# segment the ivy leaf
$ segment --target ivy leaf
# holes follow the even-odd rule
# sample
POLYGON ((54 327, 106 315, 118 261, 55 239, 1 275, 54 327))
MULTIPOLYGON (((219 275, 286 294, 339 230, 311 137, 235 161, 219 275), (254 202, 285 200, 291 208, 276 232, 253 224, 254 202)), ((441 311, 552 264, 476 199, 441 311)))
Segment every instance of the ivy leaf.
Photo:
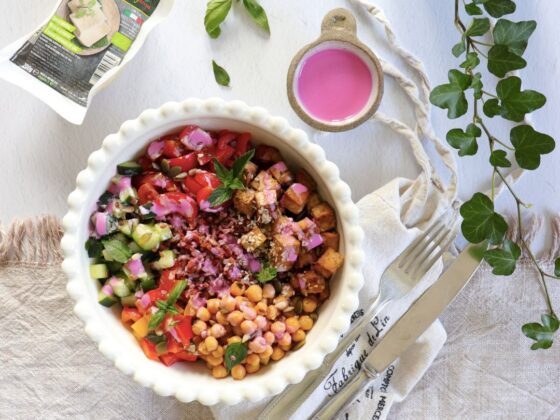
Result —
POLYGON ((486 11, 494 18, 498 18, 504 15, 513 13, 516 9, 516 6, 514 2, 510 0, 487 0, 483 5, 486 11))
POLYGON ((500 45, 507 46, 511 52, 519 56, 522 56, 528 44, 528 40, 536 28, 537 24, 535 21, 527 21, 513 22, 506 19, 499 19, 495 26, 493 32, 494 41, 496 45, 500 45))
POLYGON ((495 75, 499 77, 504 77, 508 72, 526 67, 527 62, 520 56, 510 51, 508 47, 504 45, 494 45, 488 52, 488 70, 495 75))
POLYGON ((486 101, 485 102, 483 106, 483 111, 485 115, 491 118, 501 113, 501 108, 499 104, 499 100, 495 98, 486 101))
POLYGON ((524 169, 534 170, 540 166, 540 156, 552 152, 555 147, 555 142, 551 136, 535 131, 530 125, 520 125, 512 129, 510 133, 510 140, 515 149, 515 157, 520 167, 524 169))
POLYGON ((505 239, 502 246, 503 247, 485 251, 484 258, 489 264, 493 268, 492 273, 496 275, 502 275, 509 276, 515 271, 516 263, 521 254, 521 249, 516 243, 508 239, 505 239))
POLYGON ((471 155, 475 155, 478 149, 477 138, 481 136, 481 129, 474 124, 469 124, 465 131, 458 129, 453 129, 448 132, 446 136, 447 142, 454 148, 459 150, 459 156, 471 155))
POLYGON ((207 5, 204 21, 205 27, 208 34, 213 38, 217 38, 221 34, 220 24, 224 21, 228 14, 231 8, 232 4, 232 0, 210 0, 207 5))
POLYGON ((248 352, 248 348, 246 343, 239 342, 227 345, 224 356, 224 361, 226 369, 229 371, 235 366, 241 363, 246 357, 248 352))
POLYGON ((506 168, 511 167, 511 162, 507 159, 507 155, 506 151, 502 150, 494 150, 491 154, 489 160, 491 165, 495 167, 501 167, 506 168))
POLYGON ((491 199, 482 193, 475 193, 471 199, 463 204, 460 209, 460 213, 464 220, 461 226, 462 233, 468 241, 475 244, 487 239, 493 244, 497 244, 501 243, 509 225, 502 216, 494 211, 494 205, 491 199))
POLYGON ((480 64, 480 60, 478 54, 475 52, 469 52, 466 57, 465 61, 459 65, 462 68, 469 69, 473 69, 479 65, 480 64))
POLYGON ((243 0, 243 3, 246 9, 256 23, 262 28, 270 35, 270 29, 268 19, 265 10, 258 4, 256 0, 243 0))
POLYGON ((463 41, 462 39, 459 43, 455 44, 452 48, 452 53, 455 57, 459 57, 461 55, 466 51, 466 47, 464 39, 463 41))
POLYGON ((538 323, 529 323, 522 326, 522 332, 529 338, 535 341, 537 341, 531 345, 531 350, 543 349, 547 349, 551 347, 553 343, 554 333, 560 328, 560 322, 555 316, 547 314, 542 314, 541 319, 542 325, 538 323))
POLYGON ((521 79, 515 76, 511 76, 498 82, 496 89, 497 95, 501 101, 501 108, 500 113, 502 117, 511 121, 520 122, 524 118, 525 114, 529 113, 544 106, 546 101, 546 97, 540 93, 532 90, 521 91, 521 79))
POLYGON ((216 81, 219 85, 228 87, 230 83, 230 77, 226 70, 222 67, 217 64, 214 60, 212 60, 212 64, 214 76, 216 81))
POLYGON ((481 36, 487 33, 490 28, 490 23, 488 18, 475 18, 471 23, 465 32, 465 36, 472 37, 477 36, 481 36))
POLYGON ((468 3, 470 4, 465 4, 465 9, 467 13, 468 14, 472 16, 475 15, 482 15, 483 13, 482 9, 475 4, 473 3, 468 3))
POLYGON ((554 272, 555 276, 560 277, 560 258, 557 258, 555 261, 555 265, 554 272))
POLYGON ((473 95, 475 99, 480 99, 482 96, 483 84, 481 80, 482 75, 480 74, 482 73, 477 73, 472 76, 471 86, 470 84, 470 86, 473 90, 473 95))
POLYGON ((434 88, 430 95, 430 100, 432 104, 443 109, 448 109, 448 118, 453 119, 457 118, 465 114, 468 109, 468 104, 464 92, 470 85, 471 81, 471 77, 454 69, 449 71, 448 78, 450 83, 441 85, 434 88))

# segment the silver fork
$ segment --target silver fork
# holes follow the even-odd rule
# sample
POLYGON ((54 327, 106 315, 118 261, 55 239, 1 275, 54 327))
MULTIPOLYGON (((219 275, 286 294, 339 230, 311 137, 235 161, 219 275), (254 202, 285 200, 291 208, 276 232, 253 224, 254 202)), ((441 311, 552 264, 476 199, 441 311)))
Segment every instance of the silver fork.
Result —
POLYGON ((372 301, 359 323, 348 332, 333 352, 326 356, 321 366, 317 369, 308 373, 301 383, 292 385, 285 391, 273 399, 259 415, 258 420, 276 420, 289 418, 307 399, 316 388, 320 385, 332 368, 338 358, 357 338, 369 322, 390 302, 399 299, 408 294, 438 260, 454 240, 457 223, 456 211, 452 211, 452 214, 435 222, 413 241, 385 270, 380 280, 380 291, 378 297, 372 301))

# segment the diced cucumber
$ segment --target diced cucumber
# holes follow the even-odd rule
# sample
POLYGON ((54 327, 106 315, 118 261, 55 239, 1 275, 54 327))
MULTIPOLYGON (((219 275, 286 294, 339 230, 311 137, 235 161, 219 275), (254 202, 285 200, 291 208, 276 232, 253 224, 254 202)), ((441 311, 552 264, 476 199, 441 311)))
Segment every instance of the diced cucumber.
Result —
POLYGON ((142 224, 138 224, 133 231, 132 236, 133 240, 144 250, 148 251, 157 248, 162 240, 160 235, 155 230, 153 226, 142 224))
POLYGON ((157 354, 160 355, 167 353, 167 341, 162 341, 157 344, 155 349, 157 354))
POLYGON ((173 250, 165 250, 160 252, 160 256, 159 260, 152 263, 153 268, 160 271, 169 268, 173 267, 175 265, 176 255, 173 250))
POLYGON ((114 196, 111 192, 107 191, 105 191, 99 198, 98 200, 98 204, 102 206, 106 206, 109 202, 114 196))
POLYGON ((101 241, 96 239, 92 237, 91 237, 86 241, 85 248, 88 253, 89 258, 97 258, 101 257, 103 249, 103 246, 101 241))
POLYGON ((121 271, 123 263, 122 265, 121 263, 114 261, 107 261, 106 264, 110 272, 110 273, 114 274, 119 272, 120 271, 121 271))
POLYGON ((120 298, 120 301, 123 306, 134 307, 137 299, 135 295, 134 294, 130 294, 130 295, 120 298))
POLYGON ((155 278, 152 276, 148 276, 147 278, 143 279, 142 279, 140 284, 142 288, 143 291, 146 292, 152 290, 156 288, 155 278))
POLYGON ((110 307, 116 303, 117 303, 117 298, 113 295, 108 295, 100 291, 98 297, 98 303, 104 306, 109 307, 110 307))
POLYGON ((170 228, 168 224, 164 223, 158 223, 154 225, 155 232, 159 234, 161 241, 165 241, 170 239, 173 236, 170 228))
POLYGON ((101 279, 106 278, 109 276, 109 272, 108 268, 106 264, 94 264, 90 265, 90 276, 95 279, 101 279))
POLYGON ((130 289, 128 288, 124 279, 115 276, 108 280, 110 286, 112 287, 115 296, 122 297, 129 296, 131 293, 130 289))
POLYGON ((123 203, 128 204, 134 203, 136 202, 138 198, 136 190, 132 187, 130 187, 124 189, 120 191, 119 196, 119 198, 123 203))
POLYGON ((138 175, 142 173, 143 171, 142 166, 137 163, 133 161, 128 161, 130 162, 125 162, 118 165, 117 166, 117 173, 121 175, 130 176, 138 175))
POLYGON ((119 231, 125 235, 129 237, 132 235, 132 232, 137 224, 139 223, 138 219, 131 219, 127 220, 123 220, 119 221, 118 226, 119 231))

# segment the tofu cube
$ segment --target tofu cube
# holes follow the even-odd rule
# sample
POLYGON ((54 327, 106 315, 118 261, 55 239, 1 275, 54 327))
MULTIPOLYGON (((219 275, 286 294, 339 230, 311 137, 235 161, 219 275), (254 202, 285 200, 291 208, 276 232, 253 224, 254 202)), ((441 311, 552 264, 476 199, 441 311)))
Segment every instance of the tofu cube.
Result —
POLYGON ((326 203, 322 203, 310 209, 311 215, 314 221, 319 228, 321 232, 327 231, 332 229, 336 227, 336 217, 333 209, 326 203))
POLYGON ((322 200, 320 196, 317 192, 311 192, 310 197, 309 195, 308 201, 306 206, 308 211, 309 211, 314 207, 322 203, 322 200))
POLYGON ((251 186, 254 190, 259 191, 269 190, 274 191, 279 191, 281 188, 280 184, 276 181, 268 171, 260 171, 251 183, 251 186))
POLYGON ((308 296, 310 294, 319 294, 323 293, 326 288, 326 283, 325 278, 313 270, 309 270, 304 272, 297 275, 299 286, 301 292, 304 296, 308 296))
POLYGON ((339 234, 336 232, 323 232, 321 235, 323 239, 323 245, 327 248, 331 248, 337 251, 339 250, 339 234))
POLYGON ((265 190, 263 191, 257 191, 255 195, 256 204, 258 208, 267 208, 274 209, 277 202, 277 195, 275 191, 269 190, 265 190))
POLYGON ((321 256, 315 265, 315 269, 318 273, 327 278, 333 275, 342 265, 344 261, 344 257, 338 252, 331 248, 327 248, 325 252, 321 256))
POLYGON ((280 202, 282 206, 293 214, 297 214, 301 213, 304 209, 308 199, 309 195, 309 189, 305 185, 298 183, 294 183, 288 188, 282 197, 280 202))
POLYGON ((244 190, 236 190, 234 196, 233 201, 235 209, 246 216, 250 217, 255 213, 256 209, 255 191, 250 189, 246 189, 244 190))
POLYGON ((249 252, 253 252, 259 248, 265 243, 267 238, 263 232, 257 227, 255 227, 249 232, 241 237, 240 242, 244 249, 249 252))
POLYGON ((268 169, 271 174, 281 185, 285 186, 293 183, 294 179, 293 175, 285 163, 286 162, 281 161, 273 165, 268 169))
POLYGON ((306 186, 309 190, 310 191, 315 191, 317 187, 316 183, 309 173, 302 169, 300 169, 296 172, 295 177, 296 183, 300 183, 306 186))
POLYGON ((256 161, 265 165, 271 165, 282 160, 282 156, 277 148, 270 146, 264 145, 260 145, 256 147, 254 158, 256 161))
POLYGON ((277 234, 273 236, 271 252, 271 260, 273 265, 277 270, 279 272, 285 272, 290 270, 294 265, 297 260, 300 250, 300 241, 291 235, 281 234, 277 234))
POLYGON ((245 186, 248 186, 255 177, 257 173, 258 169, 257 165, 254 163, 249 161, 244 167, 242 176, 245 186))
POLYGON ((294 222, 292 218, 284 215, 282 215, 275 221, 274 228, 274 233, 283 234, 293 234, 294 230, 293 228, 294 222))
POLYGON ((309 251, 304 249, 302 249, 299 255, 295 265, 296 269, 302 269, 306 267, 310 266, 316 262, 317 260, 317 254, 313 250, 309 251))

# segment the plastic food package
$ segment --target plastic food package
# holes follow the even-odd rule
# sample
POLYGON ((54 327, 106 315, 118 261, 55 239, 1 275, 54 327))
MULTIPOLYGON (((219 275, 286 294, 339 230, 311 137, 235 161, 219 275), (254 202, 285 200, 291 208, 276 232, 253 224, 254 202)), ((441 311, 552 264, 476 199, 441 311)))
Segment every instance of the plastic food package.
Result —
POLYGON ((63 117, 74 124, 82 124, 93 96, 108 85, 141 48, 149 32, 159 23, 167 17, 175 0, 61 0, 52 16, 39 29, 9 45, 0 51, 0 77, 28 91, 43 101, 63 117))

